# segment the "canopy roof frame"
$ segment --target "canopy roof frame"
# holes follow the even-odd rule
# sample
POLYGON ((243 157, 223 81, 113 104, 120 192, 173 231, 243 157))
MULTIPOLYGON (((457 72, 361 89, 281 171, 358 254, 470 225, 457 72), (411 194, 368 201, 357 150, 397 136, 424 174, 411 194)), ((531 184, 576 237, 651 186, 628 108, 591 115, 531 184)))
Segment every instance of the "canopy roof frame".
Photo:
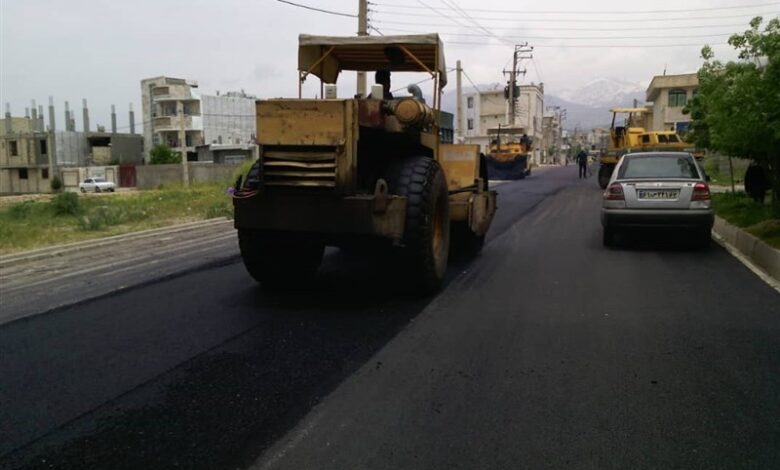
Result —
POLYGON ((387 70, 391 72, 427 72, 434 81, 434 104, 439 104, 441 91, 447 83, 446 70, 443 53, 443 45, 437 34, 384 36, 349 36, 345 37, 325 36, 313 36, 301 34, 299 38, 298 62, 299 78, 299 97, 302 92, 302 84, 309 75, 315 75, 324 83, 335 83, 341 70, 364 71, 387 70), (397 48, 403 55, 400 59, 396 57, 390 57, 393 48, 397 48))

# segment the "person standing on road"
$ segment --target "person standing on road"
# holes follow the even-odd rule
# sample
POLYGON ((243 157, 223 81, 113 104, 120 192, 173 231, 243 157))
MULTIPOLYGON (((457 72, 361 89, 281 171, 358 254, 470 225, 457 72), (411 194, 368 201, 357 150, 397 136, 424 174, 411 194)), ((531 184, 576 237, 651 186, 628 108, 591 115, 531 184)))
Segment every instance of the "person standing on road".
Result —
POLYGON ((579 167, 579 179, 587 178, 588 156, 587 152, 583 148, 577 155, 576 159, 579 167))

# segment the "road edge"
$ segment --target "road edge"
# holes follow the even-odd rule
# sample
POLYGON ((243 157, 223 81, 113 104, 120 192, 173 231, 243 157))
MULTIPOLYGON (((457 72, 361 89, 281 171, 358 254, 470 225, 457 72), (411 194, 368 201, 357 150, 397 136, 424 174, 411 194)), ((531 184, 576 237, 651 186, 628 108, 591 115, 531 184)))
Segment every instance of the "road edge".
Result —
POLYGON ((767 284, 780 293, 780 251, 742 229, 731 224, 716 216, 713 228, 713 239, 767 284))

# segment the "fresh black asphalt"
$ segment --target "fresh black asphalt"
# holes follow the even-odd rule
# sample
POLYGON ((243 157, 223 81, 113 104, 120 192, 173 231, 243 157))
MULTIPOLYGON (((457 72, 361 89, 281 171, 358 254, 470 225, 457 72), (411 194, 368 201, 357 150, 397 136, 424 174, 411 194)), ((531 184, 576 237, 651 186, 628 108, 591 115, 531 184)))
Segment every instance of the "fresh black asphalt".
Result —
POLYGON ((404 294, 374 261, 331 253, 315 285, 306 291, 273 293, 257 288, 239 263, 212 267, 0 326, 0 468, 11 468, 419 468, 779 468, 780 457, 780 296, 718 246, 702 252, 645 239, 610 251, 600 246, 599 191, 593 180, 577 181, 575 167, 548 170, 524 181, 500 185, 499 211, 484 253, 472 262, 457 259, 450 270, 448 284, 438 296, 420 299, 404 294))

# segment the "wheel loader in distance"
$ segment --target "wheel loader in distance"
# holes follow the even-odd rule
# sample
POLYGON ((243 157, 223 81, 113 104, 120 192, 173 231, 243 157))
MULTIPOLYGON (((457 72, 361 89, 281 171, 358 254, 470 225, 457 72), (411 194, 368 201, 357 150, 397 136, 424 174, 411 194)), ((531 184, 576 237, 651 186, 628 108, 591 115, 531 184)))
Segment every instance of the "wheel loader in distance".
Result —
POLYGON ((477 146, 440 143, 441 93, 447 81, 442 42, 437 35, 333 37, 300 35, 298 52, 299 98, 258 100, 256 106, 259 157, 242 181, 237 181, 233 202, 241 256, 250 275, 260 283, 285 286, 305 283, 319 269, 325 245, 343 247, 358 244, 397 251, 391 259, 400 264, 401 276, 419 291, 433 291, 441 285, 447 267, 451 238, 465 250, 477 252, 482 245, 496 209, 496 193, 489 190, 485 165, 477 146), (371 95, 336 99, 336 82, 341 71, 422 72, 433 81, 432 105, 427 104, 418 88, 410 86, 411 96, 392 96, 380 85, 373 85, 371 95), (302 99, 302 85, 311 75, 320 79, 320 99, 302 99))
POLYGON ((610 110, 613 114, 610 130, 610 138, 606 152, 602 153, 599 159, 600 163, 598 175, 598 183, 601 188, 605 189, 611 177, 613 171, 621 156, 629 152, 652 151, 681 151, 690 152, 698 159, 703 158, 703 153, 696 151, 693 145, 684 142, 675 131, 646 131, 645 124, 645 114, 649 111, 645 108, 615 108, 610 110), (623 125, 616 126, 617 115, 625 115, 623 125))

